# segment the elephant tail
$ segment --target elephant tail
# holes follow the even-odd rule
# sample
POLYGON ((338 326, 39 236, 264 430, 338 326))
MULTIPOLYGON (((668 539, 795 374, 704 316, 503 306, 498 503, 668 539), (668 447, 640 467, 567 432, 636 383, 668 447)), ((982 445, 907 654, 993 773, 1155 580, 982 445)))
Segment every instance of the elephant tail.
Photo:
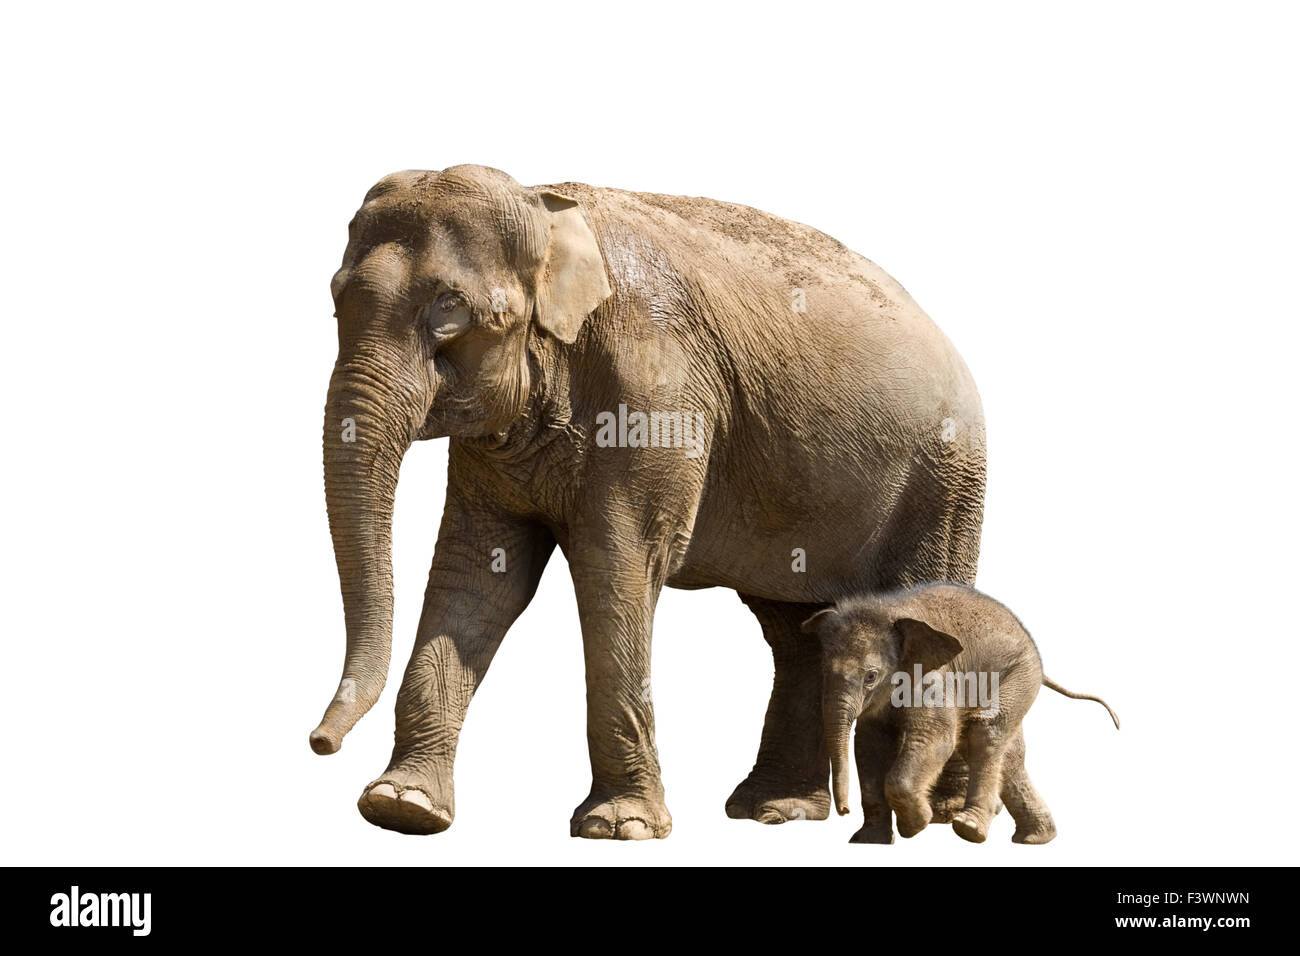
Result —
POLYGON ((1107 709, 1117 729, 1121 728, 1119 719, 1111 707, 1101 698, 1096 696, 1071 692, 1044 675, 1042 681, 1044 686, 1064 696, 1074 699, 1089 700, 1097 702, 1107 709))

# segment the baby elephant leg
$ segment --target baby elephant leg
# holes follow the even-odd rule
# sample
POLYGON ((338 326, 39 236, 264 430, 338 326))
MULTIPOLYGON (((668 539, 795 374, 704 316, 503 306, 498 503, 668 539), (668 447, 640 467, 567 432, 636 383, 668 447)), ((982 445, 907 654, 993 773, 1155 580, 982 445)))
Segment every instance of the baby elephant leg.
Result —
POLYGON ((909 728, 901 734, 898 757, 886 777, 885 790, 887 802, 896 815, 898 831, 904 838, 912 837, 925 828, 934 817, 929 796, 955 746, 955 729, 945 724, 933 724, 909 728))
POLYGON ((966 729, 964 745, 971 771, 965 806, 952 818, 952 828, 960 837, 971 842, 980 843, 986 839, 989 826, 998 809, 1004 755, 1010 743, 1019 733, 1018 726, 1011 734, 999 721, 977 719, 970 722, 966 729))
POLYGON ((1022 733, 1017 733, 1007 748, 1003 759, 1001 797, 1016 824, 1016 829, 1012 838, 1014 842, 1026 844, 1044 844, 1053 839, 1057 832, 1049 809, 1032 784, 1024 766, 1025 754, 1025 745, 1022 733))
POLYGON ((859 719, 856 726, 854 741, 856 763, 861 790, 864 824, 850 839, 850 843, 892 844, 894 840, 891 810, 885 794, 885 778, 897 750, 897 740, 893 732, 886 726, 859 719))

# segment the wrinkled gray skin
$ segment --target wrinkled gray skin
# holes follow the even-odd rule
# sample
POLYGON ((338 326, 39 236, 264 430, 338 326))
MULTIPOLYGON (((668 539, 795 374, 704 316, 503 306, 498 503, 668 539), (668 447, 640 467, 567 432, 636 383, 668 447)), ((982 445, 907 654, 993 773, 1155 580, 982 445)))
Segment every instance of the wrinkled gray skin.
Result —
POLYGON ((984 842, 992 819, 1004 803, 1016 822, 1015 843, 1048 843, 1057 833, 1050 812, 1026 775, 1022 721, 1043 685, 1075 699, 1102 700, 1068 691, 1044 677, 1039 654, 1028 632, 1006 607, 972 588, 953 584, 931 584, 903 591, 851 598, 809 617, 802 630, 818 635, 823 652, 823 716, 836 808, 840 814, 848 814, 849 733, 857 721, 854 741, 865 822, 849 841, 857 843, 893 843, 891 809, 905 838, 922 831, 934 817, 928 795, 955 751, 970 767, 964 806, 950 818, 954 832, 970 842, 984 842), (993 706, 984 708, 976 693, 916 706, 917 696, 906 707, 891 699, 897 674, 914 675, 919 664, 922 674, 999 674, 993 706))
MULTIPOLYGON (((495 169, 462 167, 391 175, 372 188, 351 225, 343 264, 333 280, 339 347, 324 417, 325 485, 348 638, 342 681, 310 743, 318 753, 330 754, 381 693, 389 661, 392 618, 391 518, 399 465, 411 441, 450 435, 447 497, 415 645, 397 701, 396 743, 388 769, 365 789, 358 806, 368 821, 400 832, 437 833, 453 819, 452 763, 466 710, 509 626, 527 605, 556 543, 568 559, 583 629, 592 786, 570 820, 574 836, 630 839, 667 836, 671 826, 660 778, 648 689, 652 618, 660 588, 734 587, 758 618, 774 656, 775 678, 756 765, 726 803, 729 816, 773 822, 828 816, 827 758, 820 729, 820 654, 797 629, 816 607, 854 589, 895 587, 936 579, 974 580, 985 475, 983 418, 975 386, 952 346, 899 285, 876 266, 813 229, 729 203, 567 185, 527 188, 495 169), (599 447, 598 413, 700 412, 702 453, 692 458, 682 447, 599 447), (806 553, 807 573, 792 570, 794 548, 806 553), (505 553, 505 572, 492 571, 494 548, 505 553)), ((963 767, 954 760, 950 793, 961 793, 963 767)), ((513 826, 532 826, 526 795, 513 826)))

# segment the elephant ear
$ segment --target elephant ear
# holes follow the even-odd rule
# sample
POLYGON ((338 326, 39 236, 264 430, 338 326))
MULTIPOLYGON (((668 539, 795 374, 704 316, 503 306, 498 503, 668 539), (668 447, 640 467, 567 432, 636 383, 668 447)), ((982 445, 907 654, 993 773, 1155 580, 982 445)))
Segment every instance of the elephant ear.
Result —
POLYGON ((836 618, 837 609, 833 606, 820 610, 802 622, 800 629, 802 633, 823 636, 828 632, 828 627, 836 618))
POLYGON ((948 663, 964 649, 962 643, 951 635, 933 628, 925 622, 910 618, 900 618, 895 625, 901 641, 900 660, 904 666, 910 667, 917 663, 921 664, 923 673, 927 673, 948 663))
POLYGON ((599 246, 576 200, 554 192, 543 190, 536 195, 549 221, 549 239, 537 283, 535 313, 538 324, 551 335, 566 343, 573 343, 587 316, 602 302, 612 294, 599 246))

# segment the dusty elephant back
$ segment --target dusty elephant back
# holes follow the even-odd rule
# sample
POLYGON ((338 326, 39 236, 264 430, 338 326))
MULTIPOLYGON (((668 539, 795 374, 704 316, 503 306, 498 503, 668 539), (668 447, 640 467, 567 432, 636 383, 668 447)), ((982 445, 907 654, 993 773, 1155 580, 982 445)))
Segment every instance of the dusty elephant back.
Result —
POLYGON ((953 666, 957 669, 1013 669, 1034 688, 1034 696, 1042 681, 1043 671, 1040 653, 1029 631, 1012 610, 996 599, 972 587, 960 584, 943 582, 929 584, 880 597, 901 616, 913 616, 925 620, 935 628, 962 636, 968 648, 953 666))
POLYGON ((720 584, 780 600, 828 600, 854 588, 888 586, 939 578, 974 581, 985 474, 983 413, 972 376, 950 342, 900 285, 875 264, 816 229, 753 209, 709 199, 642 194, 567 183, 551 187, 582 202, 605 257, 614 295, 592 318, 593 335, 615 344, 604 358, 619 364, 650 340, 675 343, 670 351, 690 368, 682 373, 716 415, 709 469, 686 565, 671 583, 688 587, 720 584), (790 555, 798 548, 817 552, 816 575, 791 578, 790 555), (742 550, 770 564, 761 570, 742 550))
MULTIPOLYGON (((703 332, 734 386, 778 400, 781 392, 823 393, 830 412, 858 413, 885 438, 919 415, 954 419, 958 426, 969 426, 982 447, 983 411, 972 375, 947 337, 895 279, 873 262, 817 229, 749 207, 706 198, 637 193, 568 183, 552 187, 582 200, 600 242, 617 296, 658 326, 703 332)), ((780 419, 780 408, 763 408, 780 419)))

